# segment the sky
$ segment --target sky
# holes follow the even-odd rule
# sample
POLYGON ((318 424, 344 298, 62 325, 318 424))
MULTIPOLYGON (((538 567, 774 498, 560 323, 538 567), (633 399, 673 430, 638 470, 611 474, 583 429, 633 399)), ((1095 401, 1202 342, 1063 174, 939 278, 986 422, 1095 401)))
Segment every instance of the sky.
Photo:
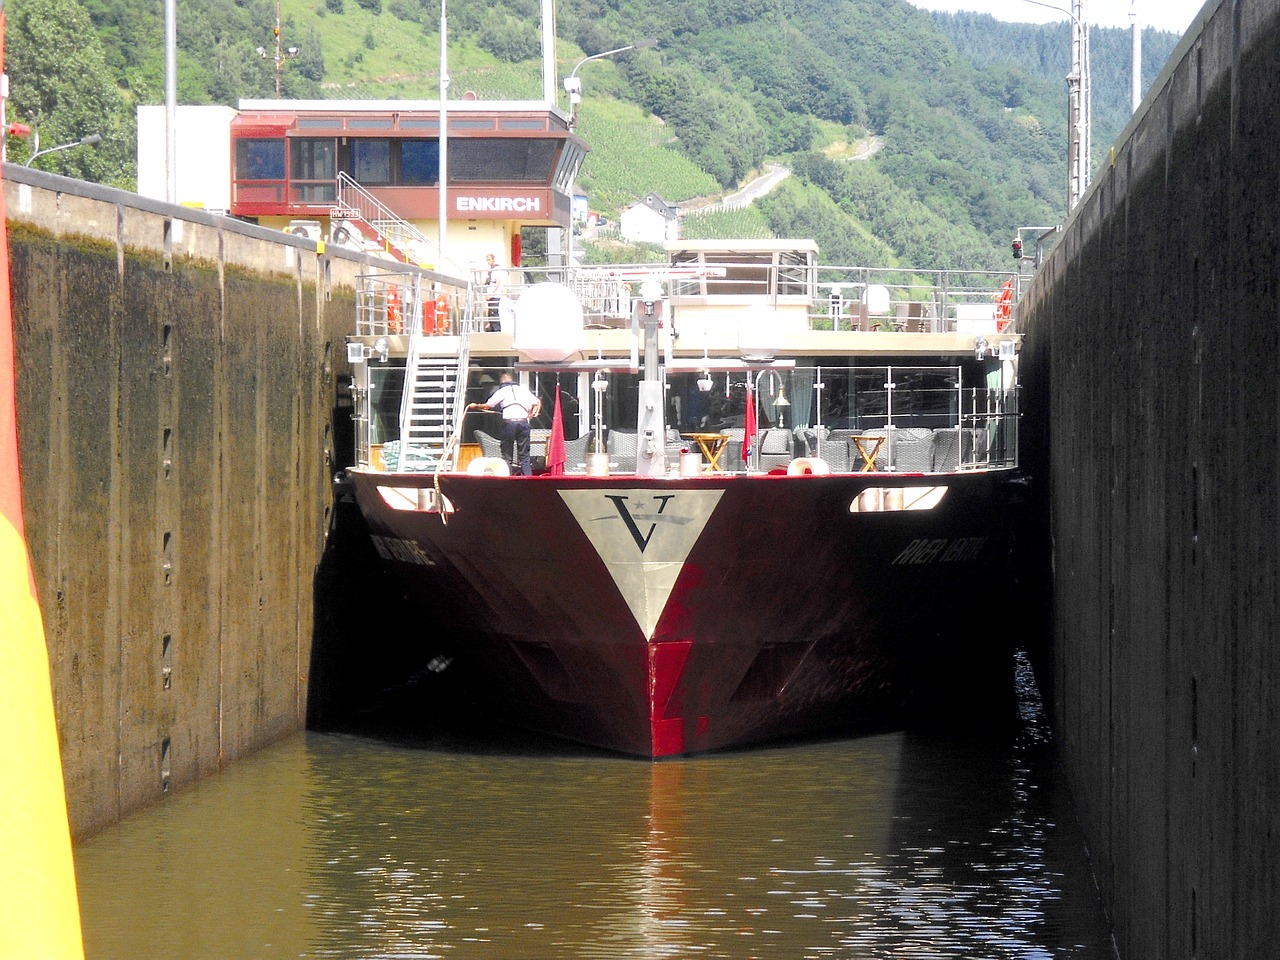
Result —
MULTIPOLYGON (((1061 7, 1062 13, 1025 0, 907 0, 914 6, 928 10, 953 12, 961 10, 987 13, 998 19, 1013 22, 1046 22, 1069 19, 1070 0, 1043 0, 1053 7, 1061 7)), ((1182 35, 1203 6, 1205 0, 1137 0, 1136 6, 1141 25, 1182 35)), ((1131 27, 1130 12, 1134 5, 1133 0, 1085 0, 1085 17, 1090 23, 1108 27, 1131 27)))

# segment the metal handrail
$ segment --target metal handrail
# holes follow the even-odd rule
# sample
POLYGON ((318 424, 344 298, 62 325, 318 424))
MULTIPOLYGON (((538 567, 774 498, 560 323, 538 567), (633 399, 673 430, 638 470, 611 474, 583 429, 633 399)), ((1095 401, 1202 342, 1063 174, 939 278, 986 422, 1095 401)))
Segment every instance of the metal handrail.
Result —
POLYGON ((401 218, 370 193, 344 171, 339 171, 337 175, 337 204, 329 210, 331 218, 358 219, 370 225, 379 235, 391 240, 403 249, 406 241, 421 244, 438 253, 437 245, 410 223, 401 218))
MULTIPOLYGON (((797 267, 793 263, 749 268, 751 276, 733 277, 733 271, 745 268, 743 264, 708 262, 704 267, 714 274, 694 281, 670 278, 671 265, 665 263, 592 265, 574 270, 570 283, 587 316, 593 320, 628 320, 638 288, 637 274, 648 271, 672 298, 677 313, 683 301, 701 302, 701 294, 690 294, 689 284, 706 284, 708 298, 718 297, 717 288, 730 283, 738 300, 793 307, 807 302, 808 325, 812 329, 853 330, 861 318, 870 327, 889 331, 918 330, 929 332, 953 332, 965 311, 980 313, 982 319, 996 319, 997 300, 1004 282, 1016 276, 1013 272, 903 269, 843 266, 797 267)), ((503 276, 502 294, 516 301, 529 285, 546 280, 566 282, 564 267, 534 267, 499 268, 503 276)), ((475 273, 472 298, 483 304, 485 293, 475 273)))

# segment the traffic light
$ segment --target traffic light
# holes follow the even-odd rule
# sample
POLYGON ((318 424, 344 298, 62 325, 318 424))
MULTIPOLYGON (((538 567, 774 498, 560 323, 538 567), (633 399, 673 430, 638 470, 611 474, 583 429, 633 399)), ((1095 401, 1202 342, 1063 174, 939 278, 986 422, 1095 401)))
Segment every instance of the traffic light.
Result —
POLYGON ((1023 249, 1021 237, 1015 237, 1012 241, 1012 249, 1013 259, 1018 260, 1022 259, 1023 255, 1023 249))

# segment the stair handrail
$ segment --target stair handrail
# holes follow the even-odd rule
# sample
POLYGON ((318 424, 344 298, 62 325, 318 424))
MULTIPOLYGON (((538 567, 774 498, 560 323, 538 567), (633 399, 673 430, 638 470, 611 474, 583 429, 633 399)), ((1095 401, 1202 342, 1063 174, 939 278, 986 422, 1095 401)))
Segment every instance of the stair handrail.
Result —
POLYGON ((337 203, 330 211, 330 218, 358 219, 370 225, 379 235, 388 236, 387 232, 377 225, 391 223, 409 240, 426 245, 434 251, 436 244, 410 223, 404 220, 371 194, 343 170, 337 173, 337 203))
MULTIPOLYGON (((422 276, 414 276, 412 280, 412 306, 406 319, 409 338, 404 381, 399 413, 401 456, 407 458, 413 431, 413 409, 420 362, 428 336, 423 330, 422 276)), ((447 462, 460 435, 469 371, 469 356, 473 298, 469 294, 464 297, 464 315, 458 329, 459 343, 450 417, 453 428, 446 431, 446 441, 438 461, 441 466, 447 462)))
POLYGON ((402 462, 407 463, 406 457, 410 434, 413 392, 417 374, 416 370, 421 352, 422 335, 421 277, 414 274, 409 281, 411 290, 406 291, 405 302, 409 305, 406 329, 409 338, 404 377, 398 420, 402 462))
MULTIPOLYGON (((452 418, 453 429, 449 431, 445 446, 436 468, 434 482, 438 503, 445 504, 440 485, 440 475, 452 457, 456 458, 454 451, 459 447, 464 427, 467 388, 469 381, 469 359, 471 324, 473 309, 472 283, 469 283, 464 302, 464 313, 459 322, 459 341, 456 385, 452 418)), ((442 506, 440 511, 441 521, 447 525, 447 510, 442 506)))

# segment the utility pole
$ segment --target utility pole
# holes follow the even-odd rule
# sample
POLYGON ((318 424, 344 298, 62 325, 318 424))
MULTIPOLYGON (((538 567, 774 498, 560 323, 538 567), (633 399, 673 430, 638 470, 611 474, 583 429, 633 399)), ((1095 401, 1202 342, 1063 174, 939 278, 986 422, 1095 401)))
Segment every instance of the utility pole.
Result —
POLYGON ((1130 14, 1132 34, 1131 81, 1131 113, 1136 113, 1142 101, 1142 53, 1141 26, 1138 15, 1138 0, 1131 0, 1131 9, 1130 14))
POLYGON ((177 203, 177 163, 176 159, 177 145, 176 116, 176 0, 165 0, 165 106, 166 128, 166 200, 170 203, 177 203))
POLYGON ((1074 101, 1069 108, 1072 114, 1070 129, 1074 156, 1071 166, 1069 192, 1069 209, 1074 209, 1087 191, 1090 179, 1091 157, 1091 85, 1088 23, 1086 19, 1085 0, 1072 0, 1072 70, 1068 79, 1069 91, 1074 92, 1074 101))
MULTIPOLYGON (((275 98, 280 99, 282 90, 282 74, 284 59, 289 58, 296 58, 300 52, 299 47, 292 45, 287 48, 283 47, 282 36, 281 5, 280 0, 276 0, 276 17, 273 31, 274 41, 274 52, 273 56, 275 67, 275 98)), ((260 46, 255 50, 263 59, 267 59, 269 54, 266 48, 260 46)))
POLYGON ((1068 88, 1068 210, 1073 210, 1087 191, 1090 178, 1091 150, 1091 78, 1088 25, 1085 8, 1085 0, 1072 0, 1071 9, 1043 0, 1023 0, 1028 3, 1067 14, 1072 21, 1071 70, 1066 79, 1068 88))
POLYGON ((438 249, 435 270, 444 272, 448 216, 448 89, 450 81, 447 62, 447 0, 441 0, 440 31, 439 117, 438 236, 438 249))

